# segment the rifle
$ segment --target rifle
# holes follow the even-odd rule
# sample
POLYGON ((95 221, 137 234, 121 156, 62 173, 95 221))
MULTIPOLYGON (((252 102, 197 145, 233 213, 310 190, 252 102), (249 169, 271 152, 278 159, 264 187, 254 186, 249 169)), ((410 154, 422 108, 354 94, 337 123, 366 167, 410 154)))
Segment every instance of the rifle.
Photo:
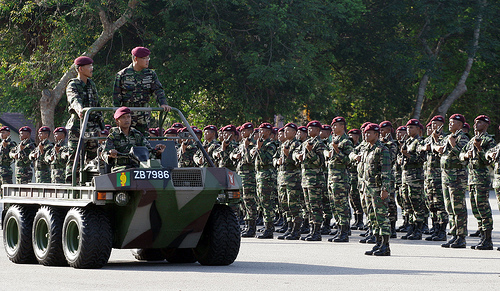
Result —
MULTIPOLYGON (((451 135, 452 137, 457 138, 459 135, 461 131, 462 133, 462 128, 460 128, 460 129, 456 131, 456 132, 451 135)), ((449 142, 449 138, 445 145, 443 152, 443 153, 446 152, 447 149, 449 144, 452 145, 449 142)))

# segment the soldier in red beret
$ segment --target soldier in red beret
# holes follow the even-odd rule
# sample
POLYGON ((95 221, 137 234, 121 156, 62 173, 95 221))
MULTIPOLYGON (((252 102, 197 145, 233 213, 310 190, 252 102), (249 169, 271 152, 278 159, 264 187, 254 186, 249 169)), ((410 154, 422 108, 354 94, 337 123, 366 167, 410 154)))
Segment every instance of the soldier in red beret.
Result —
POLYGON ((233 125, 226 125, 222 130, 222 136, 221 140, 222 140, 221 146, 214 150, 212 155, 216 161, 219 167, 225 167, 231 170, 236 171, 236 165, 230 157, 230 155, 234 149, 238 147, 236 140, 236 127, 233 125))
POLYGON ((50 164, 51 183, 65 183, 65 173, 67 165, 67 160, 69 157, 69 149, 66 142, 67 130, 63 127, 57 127, 53 132, 55 141, 54 146, 50 149, 45 158, 46 162, 50 164))
MULTIPOLYGON (((118 72, 115 79, 113 97, 113 103, 115 107, 123 106, 132 107, 146 107, 152 95, 156 97, 158 103, 166 112, 170 111, 171 107, 167 105, 167 100, 162 85, 154 71, 149 69, 150 51, 144 47, 137 47, 131 50, 132 58, 132 64, 118 72)), ((133 113, 133 119, 132 126, 146 135, 148 130, 151 117, 151 112, 146 112, 137 111, 133 113)))
POLYGON ((20 142, 15 149, 15 150, 10 152, 9 156, 15 160, 16 174, 16 184, 26 184, 32 182, 32 174, 33 174, 31 165, 32 163, 29 157, 30 153, 35 149, 35 145, 31 139, 31 128, 27 126, 24 126, 19 129, 20 138, 20 142))
POLYGON ((46 126, 41 126, 38 131, 38 136, 40 141, 38 145, 35 150, 30 153, 29 158, 34 162, 35 176, 36 183, 51 183, 51 175, 50 164, 47 160, 46 157, 49 153, 53 147, 53 144, 49 141, 49 137, 51 132, 50 128, 46 126))
MULTIPOLYGON (((218 134, 218 128, 214 125, 208 125, 204 127, 204 137, 203 146, 207 152, 210 157, 213 158, 212 154, 213 154, 214 150, 220 146, 220 142, 217 140, 218 134)), ((201 150, 198 150, 193 158, 197 166, 201 167, 205 167, 209 166, 209 162, 205 160, 205 158, 201 150)))
MULTIPOLYGON (((11 129, 7 126, 2 126, 0 129, 0 186, 3 184, 12 184, 13 180, 12 179, 13 173, 11 165, 13 161, 12 156, 11 158, 10 153, 17 145, 17 143, 11 139, 10 134, 11 129)), ((0 194, 1 192, 1 186, 0 188, 0 194)))
POLYGON ((307 134, 307 127, 303 126, 299 126, 297 130, 296 138, 300 141, 303 142, 307 139, 308 135, 307 134))

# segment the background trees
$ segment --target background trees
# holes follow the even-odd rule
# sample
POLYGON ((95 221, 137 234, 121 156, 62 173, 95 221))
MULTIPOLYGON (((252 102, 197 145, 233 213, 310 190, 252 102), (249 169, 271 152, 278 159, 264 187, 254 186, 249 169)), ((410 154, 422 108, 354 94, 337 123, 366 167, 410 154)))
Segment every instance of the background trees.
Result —
POLYGON ((433 114, 463 112, 470 122, 477 114, 488 114, 495 121, 500 120, 498 93, 499 74, 498 55, 500 48, 498 15, 500 3, 485 0, 415 1, 406 0, 398 1, 345 0, 335 1, 303 0, 265 0, 259 1, 237 0, 208 1, 194 0, 120 1, 68 1, 3 1, 0 5, 0 98, 5 110, 21 110, 41 121, 40 105, 56 104, 55 125, 63 124, 67 118, 65 96, 57 103, 57 94, 41 96, 44 89, 55 91, 66 82, 65 73, 70 71, 72 59, 84 53, 91 54, 95 61, 94 79, 105 104, 111 104, 112 83, 116 72, 130 63, 130 50, 137 45, 148 46, 153 52, 151 64, 158 74, 172 105, 181 109, 197 124, 217 124, 271 121, 280 114, 287 121, 305 122, 308 117, 328 123, 335 115, 344 115, 350 122, 350 127, 356 127, 366 120, 378 122, 387 119, 400 124, 412 117, 418 117, 425 123, 433 114), (469 69, 458 98, 448 110, 438 109, 455 88, 461 89, 459 79, 469 69), (98 47, 94 44, 104 35, 108 36, 98 47), (107 30, 115 21, 123 24, 107 30))

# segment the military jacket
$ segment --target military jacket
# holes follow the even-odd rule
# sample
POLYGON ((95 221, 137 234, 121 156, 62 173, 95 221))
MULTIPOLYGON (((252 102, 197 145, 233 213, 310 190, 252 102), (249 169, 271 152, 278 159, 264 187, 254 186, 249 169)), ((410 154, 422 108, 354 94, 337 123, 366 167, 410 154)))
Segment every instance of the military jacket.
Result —
POLYGON ((456 141, 456 145, 452 148, 449 142, 449 138, 454 134, 450 134, 444 138, 443 137, 442 143, 445 147, 443 154, 441 156, 440 164, 442 169, 463 169, 464 165, 462 161, 460 161, 460 153, 465 146, 469 141, 469 139, 465 133, 460 132, 457 137, 456 141))
POLYGON ((362 154, 361 163, 364 165, 362 175, 362 179, 365 186, 368 187, 383 190, 390 192, 392 191, 391 184, 391 159, 389 150, 383 145, 381 141, 378 141, 373 145, 368 144, 362 154))
POLYGON ((31 167, 32 162, 31 161, 29 157, 30 153, 35 149, 35 145, 29 138, 21 141, 16 147, 12 149, 11 154, 12 155, 18 153, 20 154, 19 158, 15 160, 15 164, 16 168, 21 169, 23 169, 27 167, 31 167), (20 149, 20 146, 24 146, 23 150, 20 149))
POLYGON ((496 190, 500 188, 500 143, 495 146, 496 147, 490 148, 487 152, 487 154, 488 162, 494 165, 494 169, 493 172, 494 176, 493 181, 493 188, 496 190))
MULTIPOLYGON (((207 152, 211 159, 213 159, 213 153, 220 145, 219 141, 215 139, 210 142, 206 141, 206 139, 203 143, 203 146, 207 152)), ((193 158, 196 165, 200 167, 206 167, 210 164, 206 161, 201 150, 198 150, 195 154, 193 158)), ((215 160, 213 164, 217 164, 215 160)))
MULTIPOLYGON (((424 153, 425 157, 424 168, 424 177, 426 181, 433 181, 440 184, 441 182, 441 173, 440 160, 441 158, 439 154, 432 150, 433 145, 434 146, 440 145, 445 136, 442 132, 436 142, 432 136, 428 136, 421 145, 421 149, 424 153), (429 144, 431 145, 431 151, 423 151, 429 144)), ((441 185, 436 185, 439 186, 441 185)))
POLYGON ((10 136, 5 139, 6 140, 0 139, 0 167, 3 167, 10 168, 11 165, 13 161, 9 154, 17 145, 18 144, 14 141, 10 139, 12 138, 10 136), (7 147, 2 146, 4 141, 8 143, 7 147))
POLYGON ((344 133, 342 136, 333 139, 331 143, 327 145, 325 153, 326 154, 326 162, 328 169, 345 169, 349 168, 350 160, 349 156, 354 149, 352 142, 349 138, 347 134, 344 133), (332 143, 336 141, 338 142, 339 153, 334 150, 332 143), (332 152, 332 156, 328 158, 329 152, 332 152))
POLYGON ((66 168, 67 160, 69 155, 67 154, 69 150, 67 143, 63 140, 61 140, 61 141, 57 143, 49 150, 45 156, 45 161, 50 164, 53 169, 64 169, 66 168), (59 147, 59 152, 56 152, 56 147, 59 147), (52 157, 54 158, 52 161, 52 157))
POLYGON ((238 147, 238 143, 236 141, 232 140, 231 140, 228 145, 227 145, 225 150, 223 149, 223 145, 221 144, 218 148, 214 149, 213 156, 218 158, 217 159, 219 168, 220 167, 225 167, 231 170, 236 170, 236 166, 234 162, 230 158, 230 154, 238 147))
POLYGON ((46 161, 46 157, 49 153, 52 148, 53 148, 53 144, 47 139, 43 141, 41 141, 39 145, 43 145, 43 151, 40 151, 38 146, 31 152, 29 156, 32 161, 34 161, 35 170, 40 171, 42 171, 50 169, 50 165, 51 164, 46 161), (37 153, 38 157, 34 158, 37 153))
POLYGON ((460 160, 467 164, 468 172, 468 184, 471 185, 481 184, 482 185, 489 186, 490 184, 489 162, 486 157, 486 152, 491 149, 495 147, 495 141, 493 137, 486 133, 486 134, 471 139, 463 148, 460 154, 460 160), (478 151, 474 144, 476 138, 481 140, 481 151, 478 151), (473 156, 465 159, 465 156, 471 149, 473 156))
POLYGON ((274 164, 278 171, 288 172, 292 172, 300 170, 299 165, 293 159, 293 153, 300 150, 301 142, 295 138, 291 140, 287 140, 281 144, 274 157, 274 164), (284 150, 286 147, 289 151, 288 157, 284 154, 284 150), (283 163, 281 165, 277 165, 278 159, 283 159, 283 163))
MULTIPOLYGON (((95 83, 91 79, 87 79, 87 84, 78 78, 74 78, 69 81, 66 88, 66 92, 68 103, 68 110, 71 116, 65 127, 67 128, 76 131, 80 129, 80 117, 76 114, 86 107, 101 107, 95 83)), ((89 117, 89 123, 98 125, 101 128, 103 128, 102 112, 92 112, 89 117)))
POLYGON ((323 187, 325 181, 325 177, 324 172, 322 167, 325 163, 324 151, 326 148, 324 142, 317 135, 315 138, 311 137, 309 138, 301 144, 300 151, 296 151, 293 156, 293 159, 298 163, 300 163, 302 171, 302 187, 323 187), (304 158, 301 163, 297 156, 304 154, 304 158), (307 145, 310 144, 313 146, 311 151, 307 151, 307 145))
POLYGON ((236 169, 238 172, 243 171, 255 171, 255 158, 250 155, 250 152, 256 144, 256 142, 254 139, 250 138, 249 144, 248 147, 245 147, 245 141, 243 140, 240 142, 237 148, 235 148, 231 154, 231 158, 237 163, 236 169), (233 159, 236 154, 241 153, 241 158, 239 159, 233 159))
POLYGON ((255 160, 255 171, 266 171, 274 169, 273 164, 273 158, 276 151, 277 150, 275 142, 268 138, 263 143, 260 149, 257 148, 257 144, 253 150, 252 148, 251 154, 255 160))
POLYGON ((114 84, 113 103, 115 107, 123 106, 134 107, 144 107, 150 100, 151 95, 155 95, 159 105, 166 105, 167 103, 163 87, 154 71, 150 69, 146 68, 140 71, 135 71, 132 64, 117 73, 114 84))
POLYGON ((184 153, 182 153, 182 145, 181 145, 177 148, 178 166, 181 167, 195 167, 196 165, 194 161, 194 156, 196 152, 198 149, 194 141, 188 141, 187 144, 186 149, 184 153))

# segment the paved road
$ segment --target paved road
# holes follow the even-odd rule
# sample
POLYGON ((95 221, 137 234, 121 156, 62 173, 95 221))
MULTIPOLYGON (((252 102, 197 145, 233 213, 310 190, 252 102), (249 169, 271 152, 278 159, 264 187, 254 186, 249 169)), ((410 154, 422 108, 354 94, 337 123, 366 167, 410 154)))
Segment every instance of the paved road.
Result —
MULTIPOLYGON (((243 239, 239 255, 236 262, 229 266, 219 267, 209 267, 196 264, 178 264, 142 262, 135 261, 129 250, 113 250, 109 263, 101 270, 78 270, 68 267, 46 267, 38 265, 17 265, 10 262, 6 257, 3 246, 0 250, 0 290, 66 290, 70 289, 103 290, 276 290, 337 290, 341 288, 348 290, 374 289, 389 290, 441 290, 445 289, 462 290, 498 290, 500 285, 500 251, 496 251, 496 247, 500 246, 500 231, 494 231, 495 251, 479 251, 468 249, 444 249, 439 246, 440 242, 391 240, 392 257, 373 257, 362 254, 372 246, 358 243, 360 231, 354 231, 350 243, 336 244, 327 242, 325 236, 323 242, 314 242, 243 239)), ((494 211, 495 225, 500 226, 500 215, 493 195, 491 201, 494 211)), ((477 226, 475 219, 469 213, 469 230, 475 230, 477 226)), ((477 239, 468 238, 468 245, 475 243, 477 239)))

